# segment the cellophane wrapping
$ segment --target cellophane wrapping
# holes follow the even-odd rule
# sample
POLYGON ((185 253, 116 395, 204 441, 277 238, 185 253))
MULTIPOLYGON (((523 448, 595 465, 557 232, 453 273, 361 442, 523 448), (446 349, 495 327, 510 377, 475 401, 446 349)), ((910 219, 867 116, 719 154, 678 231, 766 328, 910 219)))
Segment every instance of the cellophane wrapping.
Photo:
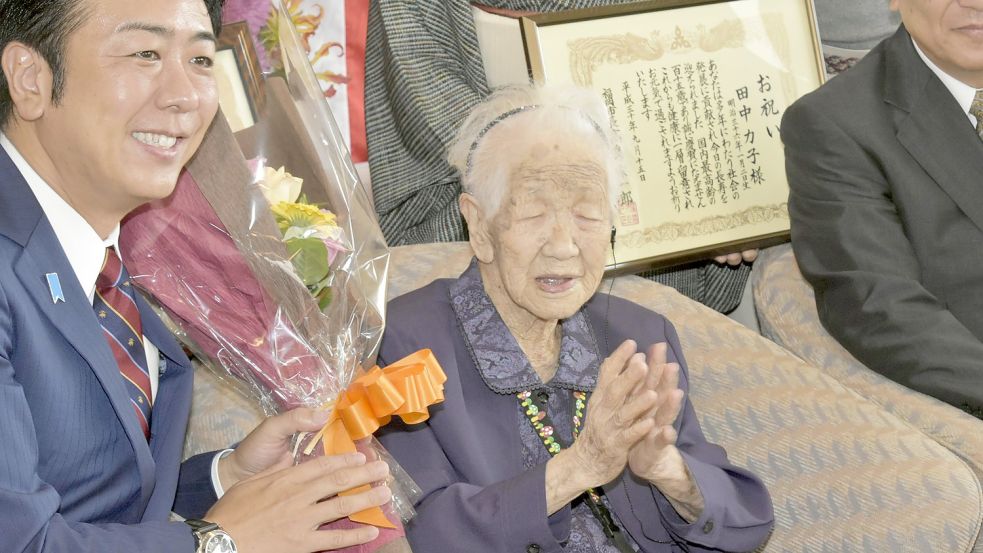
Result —
MULTIPOLYGON (((245 389, 270 415, 300 406, 329 409, 363 368, 373 367, 384 327, 389 254, 368 195, 359 180, 288 13, 279 0, 272 2, 279 19, 277 49, 266 52, 270 67, 261 76, 249 106, 256 116, 253 124, 234 133, 222 113, 217 116, 195 158, 187 165, 172 196, 140 208, 125 221, 121 235, 121 251, 133 282, 155 300, 177 336, 202 364, 245 389), (294 198, 298 182, 289 176, 302 180, 302 197, 294 198), (311 266, 319 276, 311 281, 311 266)), ((385 512, 402 536, 400 521, 409 521, 419 489, 374 439, 358 442, 359 451, 389 461, 393 475, 387 483, 394 491, 394 499, 385 512)), ((296 449, 299 463, 307 446, 302 438, 296 449)))

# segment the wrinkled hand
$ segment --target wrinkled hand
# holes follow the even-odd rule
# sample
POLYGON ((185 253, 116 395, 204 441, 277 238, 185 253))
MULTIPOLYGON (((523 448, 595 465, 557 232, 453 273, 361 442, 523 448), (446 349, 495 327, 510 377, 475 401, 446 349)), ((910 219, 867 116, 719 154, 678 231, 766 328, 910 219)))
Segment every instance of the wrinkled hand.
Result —
POLYGON ((655 412, 652 417, 653 425, 652 429, 630 449, 628 460, 629 469, 635 474, 654 483, 667 479, 679 478, 678 467, 672 461, 677 435, 673 425, 680 411, 684 394, 679 388, 679 364, 667 362, 667 344, 663 342, 650 347, 647 358, 648 374, 641 388, 654 391, 657 395, 655 412))
POLYGON ((691 522, 698 519, 704 507, 702 495, 676 445, 678 435, 674 424, 681 410, 684 393, 679 387, 680 366, 676 363, 669 363, 667 358, 668 346, 663 342, 650 347, 647 355, 648 375, 642 387, 657 393, 656 406, 652 418, 654 427, 629 450, 628 466, 633 473, 659 489, 683 518, 691 522))
POLYGON ((281 469, 291 466, 294 460, 291 449, 292 437, 299 432, 316 432, 325 424, 329 416, 328 411, 305 408, 298 408, 282 414, 267 418, 250 433, 236 448, 233 452, 219 461, 219 477, 223 488, 228 489, 238 482, 261 472, 273 469, 281 469))
POLYGON ((264 553, 270 551, 281 553, 309 553, 334 550, 369 542, 378 536, 378 529, 372 526, 343 530, 318 530, 319 526, 371 507, 383 505, 392 495, 386 486, 375 487, 369 491, 344 497, 336 496, 340 492, 385 479, 388 474, 388 466, 382 461, 366 463, 364 455, 356 453, 351 455, 315 458, 295 466, 279 469, 274 468, 237 482, 211 509, 203 518, 218 524, 230 534, 241 553, 264 553))
POLYGON ((759 250, 757 249, 752 249, 714 257, 714 261, 721 265, 726 264, 733 266, 740 265, 742 262, 751 263, 756 260, 759 250))
POLYGON ((657 391, 645 387, 649 371, 644 355, 636 352, 636 343, 627 339, 601 364, 597 384, 589 402, 583 428, 578 439, 570 449, 578 463, 580 472, 590 487, 606 484, 618 476, 626 467, 630 448, 652 431, 656 422, 654 416, 658 398, 657 391))

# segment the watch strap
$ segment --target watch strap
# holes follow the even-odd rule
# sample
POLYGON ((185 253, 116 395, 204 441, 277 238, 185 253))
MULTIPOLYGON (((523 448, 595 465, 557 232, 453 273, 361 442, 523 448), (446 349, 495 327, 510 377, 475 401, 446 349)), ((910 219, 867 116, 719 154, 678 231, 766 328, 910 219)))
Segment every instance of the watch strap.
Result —
POLYGON ((194 541, 195 552, 197 552, 200 547, 202 538, 208 533, 215 530, 221 530, 221 527, 216 523, 199 519, 185 519, 184 522, 191 528, 194 541))

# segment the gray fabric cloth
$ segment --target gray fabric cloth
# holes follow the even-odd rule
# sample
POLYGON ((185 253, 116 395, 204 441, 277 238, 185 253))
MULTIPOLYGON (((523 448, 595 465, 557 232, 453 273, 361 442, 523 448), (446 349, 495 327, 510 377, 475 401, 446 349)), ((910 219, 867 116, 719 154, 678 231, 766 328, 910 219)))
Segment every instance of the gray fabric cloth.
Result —
POLYGON ((900 18, 898 14, 889 10, 889 0, 814 0, 821 41, 825 45, 854 50, 868 50, 895 32, 900 24, 900 18))
POLYGON ((900 24, 900 16, 895 12, 891 11, 887 0, 815 0, 815 6, 819 32, 826 64, 827 77, 833 77, 851 68, 875 45, 893 34, 900 24))
POLYGON ((735 267, 727 265, 719 265, 714 262, 703 262, 686 266, 642 272, 638 275, 667 285, 715 310, 725 313, 733 311, 740 302, 746 282, 750 274, 751 265, 743 264, 735 267))
MULTIPOLYGON (((392 0, 372 0, 369 13, 366 66, 366 119, 369 160, 375 204, 384 235, 390 245, 462 240, 467 236, 457 203, 461 188, 457 173, 445 160, 445 151, 462 119, 488 94, 470 3, 465 0, 418 1, 392 0)), ((739 304, 750 267, 735 269, 710 262, 672 270, 648 273, 644 276, 672 287, 718 311, 729 312, 739 304)), ((513 10, 551 11, 628 2, 621 0, 487 0, 485 5, 513 10)))
MULTIPOLYGON (((547 410, 554 424, 554 434, 561 444, 572 444, 574 403, 572 391, 591 392, 596 383, 598 369, 602 360, 593 333, 582 311, 563 321, 559 365, 553 378, 547 383, 542 382, 502 319, 498 317, 496 309, 483 287, 476 262, 472 261, 468 269, 451 288, 452 304, 469 350, 474 357, 480 375, 491 390, 499 394, 514 395, 519 391, 529 390, 547 393, 547 410)), ((572 502, 569 536, 563 550, 572 553, 619 553, 605 535, 602 527, 581 497, 572 502)), ((519 429, 524 466, 528 469, 547 463, 551 457, 528 419, 524 409, 516 397, 516 423, 519 429)), ((626 532, 625 538, 637 552, 638 546, 626 532)))

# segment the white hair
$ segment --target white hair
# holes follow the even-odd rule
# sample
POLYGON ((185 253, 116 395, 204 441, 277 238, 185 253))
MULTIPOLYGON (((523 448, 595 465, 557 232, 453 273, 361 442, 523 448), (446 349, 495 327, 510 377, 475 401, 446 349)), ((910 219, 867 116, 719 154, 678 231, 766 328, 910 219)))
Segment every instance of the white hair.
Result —
POLYGON ((607 109, 600 95, 591 90, 571 85, 542 86, 529 84, 498 89, 485 100, 474 108, 462 124, 448 150, 448 162, 459 171, 463 190, 476 198, 488 217, 494 216, 508 190, 512 159, 516 158, 516 149, 528 146, 528 142, 518 139, 523 136, 543 136, 562 137, 573 142, 597 144, 599 159, 603 162, 607 181, 607 189, 612 218, 615 214, 624 176, 619 138, 611 128, 607 109))

